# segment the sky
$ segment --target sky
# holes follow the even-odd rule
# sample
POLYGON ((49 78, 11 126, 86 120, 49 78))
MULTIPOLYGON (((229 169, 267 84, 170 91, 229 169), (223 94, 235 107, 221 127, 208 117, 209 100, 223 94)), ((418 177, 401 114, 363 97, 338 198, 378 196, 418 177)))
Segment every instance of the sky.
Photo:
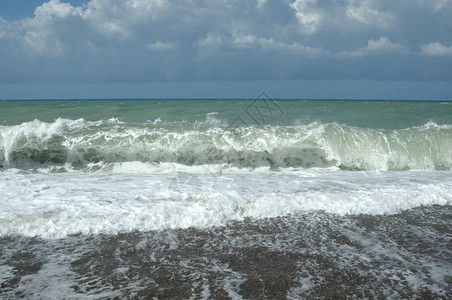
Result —
POLYGON ((154 0, 0 0, 0 99, 69 98, 252 98, 264 90, 274 98, 387 99, 417 99, 452 100, 452 0, 194 0, 188 1, 154 0))

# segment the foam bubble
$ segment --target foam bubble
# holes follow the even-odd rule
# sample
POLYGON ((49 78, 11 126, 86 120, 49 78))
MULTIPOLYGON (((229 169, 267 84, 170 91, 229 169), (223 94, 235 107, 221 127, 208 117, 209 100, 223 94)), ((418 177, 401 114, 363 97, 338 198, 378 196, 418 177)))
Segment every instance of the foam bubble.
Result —
POLYGON ((356 214, 396 214, 415 207, 437 205, 450 205, 452 201, 452 172, 379 172, 375 173, 345 172, 322 172, 304 171, 268 173, 238 171, 216 176, 205 174, 156 174, 137 176, 133 174, 96 174, 88 173, 82 176, 78 173, 54 174, 17 174, 0 176, 0 188, 3 192, 0 213, 0 235, 19 235, 57 238, 75 234, 90 234, 158 230, 170 228, 208 227, 224 225, 232 221, 240 221, 246 218, 259 219, 283 216, 309 211, 323 211, 339 215, 356 214))

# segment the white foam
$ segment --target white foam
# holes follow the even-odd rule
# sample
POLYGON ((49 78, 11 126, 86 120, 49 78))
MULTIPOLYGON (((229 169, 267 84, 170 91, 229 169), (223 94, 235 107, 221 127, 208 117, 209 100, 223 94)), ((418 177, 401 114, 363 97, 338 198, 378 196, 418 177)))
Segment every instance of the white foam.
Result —
POLYGON ((193 123, 183 122, 158 122, 142 124, 124 123, 116 119, 92 122, 81 119, 77 120, 58 119, 50 123, 42 122, 37 120, 14 126, 2 126, 0 133, 0 167, 5 168, 36 169, 42 167, 69 164, 84 165, 92 163, 125 163, 130 162, 177 163, 186 165, 219 164, 229 163, 232 167, 256 168, 267 166, 274 168, 298 167, 311 168, 325 168, 338 167, 342 169, 377 170, 450 170, 452 166, 452 135, 451 126, 428 123, 421 126, 398 130, 375 130, 331 123, 322 123, 314 122, 307 125, 287 126, 253 126, 228 128, 224 120, 217 119, 212 115, 207 115, 205 121, 193 123))
POLYGON ((220 175, 188 173, 182 174, 147 174, 113 173, 99 174, 87 173, 43 174, 10 174, 0 173, 0 203, 0 235, 18 235, 58 238, 76 234, 90 234, 158 230, 170 228, 206 227, 219 226, 248 218, 259 219, 319 210, 340 215, 353 214, 395 214, 407 209, 431 205, 450 205, 452 201, 452 172, 315 172, 311 171, 265 172, 238 171, 220 175))
POLYGON ((13 272, 14 268, 10 266, 6 265, 0 265, 0 285, 4 284, 2 283, 14 277, 14 273, 13 272))
MULTIPOLYGON (((37 273, 23 276, 17 289, 19 291, 27 298, 34 299, 80 299, 80 293, 75 292, 73 287, 77 280, 81 280, 80 276, 72 271, 69 262, 71 258, 65 259, 52 254, 52 259, 45 263, 37 273)), ((96 286, 90 286, 88 291, 84 291, 87 298, 109 298, 120 297, 121 295, 120 291, 114 291, 112 287, 100 282, 96 282, 96 286)), ((100 280, 96 279, 91 284, 100 280)))

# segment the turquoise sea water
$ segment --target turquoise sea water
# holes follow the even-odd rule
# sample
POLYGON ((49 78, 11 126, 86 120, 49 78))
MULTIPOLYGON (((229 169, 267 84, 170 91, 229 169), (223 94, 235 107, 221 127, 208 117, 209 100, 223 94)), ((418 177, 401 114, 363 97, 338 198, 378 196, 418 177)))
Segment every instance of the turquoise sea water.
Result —
POLYGON ((452 196, 452 102, 384 101, 274 101, 263 94, 255 100, 122 100, 0 101, 0 282, 3 296, 21 295, 28 298, 57 297, 121 297, 148 296, 186 298, 326 297, 331 296, 449 298, 452 281, 450 216, 452 196), (169 284, 165 274, 171 274, 175 284, 169 284), (60 280, 48 282, 42 279, 54 276, 60 280))
MULTIPOLYGON (((238 117, 249 118, 245 111, 256 99, 251 100, 64 100, 4 101, 0 102, 0 117, 1 125, 15 125, 36 119, 47 122, 51 122, 58 118, 77 119, 82 118, 89 121, 107 120, 111 118, 116 118, 125 122, 137 122, 142 123, 154 120, 159 118, 165 121, 204 121, 207 114, 216 112, 221 120, 231 123, 238 117)), ((392 128, 396 129, 422 125, 430 121, 440 124, 451 124, 452 102, 439 101, 402 101, 312 100, 274 100, 282 112, 276 111, 272 118, 265 118, 265 124, 276 125, 291 125, 295 123, 322 122, 331 122, 369 128, 392 128)), ((248 125, 255 125, 250 117, 248 125)), ((269 98, 261 98, 263 102, 269 98)))

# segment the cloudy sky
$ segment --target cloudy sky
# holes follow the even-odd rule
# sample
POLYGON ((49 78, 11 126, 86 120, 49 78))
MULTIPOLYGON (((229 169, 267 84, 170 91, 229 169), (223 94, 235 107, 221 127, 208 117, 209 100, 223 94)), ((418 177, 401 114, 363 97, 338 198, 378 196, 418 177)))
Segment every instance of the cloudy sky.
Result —
POLYGON ((0 0, 0 98, 128 97, 133 98, 184 97, 251 97, 264 90, 277 98, 349 98, 452 99, 452 0, 186 0, 34 0, 0 0))

